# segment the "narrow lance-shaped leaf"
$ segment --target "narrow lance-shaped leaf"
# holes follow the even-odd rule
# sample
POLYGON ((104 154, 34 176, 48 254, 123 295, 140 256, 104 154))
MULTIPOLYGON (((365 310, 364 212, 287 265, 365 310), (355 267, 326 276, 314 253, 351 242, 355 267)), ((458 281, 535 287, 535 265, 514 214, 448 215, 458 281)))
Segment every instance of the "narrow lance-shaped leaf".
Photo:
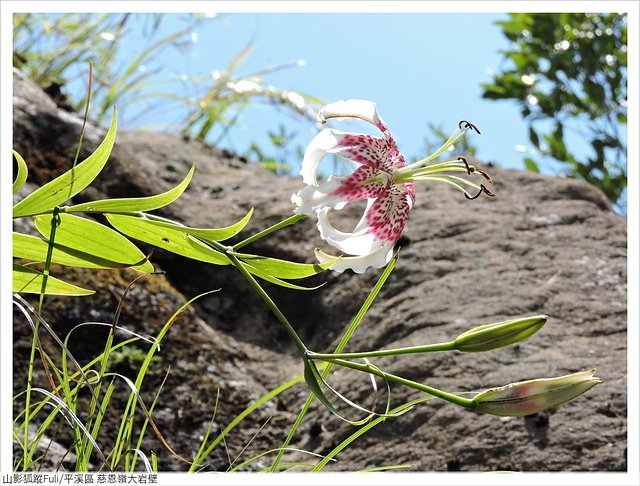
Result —
POLYGON ((220 265, 227 265, 231 262, 225 255, 192 238, 184 232, 173 228, 160 226, 142 217, 116 214, 106 214, 108 221, 114 228, 128 236, 153 245, 163 249, 192 259, 220 265))
POLYGON ((36 190, 13 207, 13 217, 21 217, 39 214, 50 210, 77 194, 91 183, 101 171, 107 161, 115 142, 117 123, 116 119, 117 113, 115 107, 111 125, 103 141, 93 154, 75 167, 36 190))
POLYGON ((26 163, 19 153, 13 150, 13 154, 17 162, 17 167, 18 171, 15 179, 13 185, 13 194, 17 193, 22 187, 26 181, 28 174, 28 169, 26 163))
POLYGON ((160 228, 164 228, 189 234, 210 241, 223 241, 232 237, 239 233, 248 223, 253 213, 253 208, 251 208, 247 214, 238 222, 226 227, 209 229, 197 228, 183 226, 177 223, 154 220, 149 220, 149 223, 160 228))
MULTIPOLYGON (((13 264, 13 292, 41 294, 42 281, 44 274, 34 269, 25 266, 13 264)), ((62 295, 73 296, 92 295, 94 291, 82 288, 68 283, 48 275, 46 288, 44 293, 47 295, 62 295)))
MULTIPOLYGON (((73 267, 86 268, 125 268, 129 267, 147 272, 152 271, 152 267, 147 267, 147 263, 136 266, 132 266, 128 264, 105 259, 90 253, 57 243, 54 243, 51 258, 51 263, 56 264, 73 267)), ((32 261, 33 262, 45 262, 47 255, 49 242, 45 239, 13 232, 13 257, 32 261)))
POLYGON ((304 361, 304 378, 306 383, 310 390, 326 408, 336 416, 341 417, 337 410, 321 389, 320 382, 323 381, 319 372, 315 364, 312 360, 306 359, 304 361))
POLYGON ((195 165, 192 166, 184 180, 178 185, 172 189, 163 193, 157 195, 145 197, 109 199, 95 201, 74 205, 66 208, 65 212, 125 212, 148 211, 164 207, 177 199, 187 188, 191 180, 195 170, 195 165))
POLYGON ((242 262, 240 263, 252 274, 264 280, 277 285, 295 290, 313 290, 317 289, 323 285, 324 283, 320 285, 312 287, 306 287, 291 283, 271 275, 263 270, 259 268, 254 267, 248 263, 242 262))
POLYGON ((236 253, 237 257, 257 269, 274 277, 285 279, 295 279, 306 278, 318 274, 331 267, 339 258, 336 258, 326 263, 308 264, 294 262, 273 258, 269 258, 255 255, 245 254, 240 254, 236 253))
MULTIPOLYGON (((59 214, 60 223, 56 230, 54 245, 60 245, 77 251, 75 256, 86 260, 91 261, 90 255, 96 258, 92 262, 108 266, 108 262, 115 262, 117 267, 129 266, 143 272, 149 273, 154 271, 152 264, 146 260, 145 256, 135 245, 122 235, 107 226, 90 220, 67 214, 59 214)), ((37 229, 45 238, 49 236, 51 229, 51 215, 40 215, 34 217, 37 229)))

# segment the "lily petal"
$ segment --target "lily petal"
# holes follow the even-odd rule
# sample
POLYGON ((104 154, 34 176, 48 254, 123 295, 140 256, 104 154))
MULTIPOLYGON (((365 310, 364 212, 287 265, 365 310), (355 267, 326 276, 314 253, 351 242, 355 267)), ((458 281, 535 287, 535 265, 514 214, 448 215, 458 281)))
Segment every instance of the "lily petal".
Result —
POLYGON ((372 205, 368 206, 365 214, 366 222, 370 232, 376 235, 379 240, 389 242, 393 245, 400 237, 404 228, 415 199, 415 191, 412 183, 407 183, 400 185, 392 185, 386 192, 376 199, 372 205))
POLYGON ((368 199, 367 206, 362 217, 352 232, 344 232, 336 229, 329 220, 331 208, 323 207, 317 211, 318 219, 317 225, 321 238, 339 250, 352 255, 363 256, 371 253, 383 246, 388 246, 392 248, 402 233, 414 201, 415 196, 412 184, 405 184, 401 186, 392 186, 377 197, 368 199))
MULTIPOLYGON (((369 267, 378 268, 382 268, 389 262, 393 255, 393 245, 389 246, 383 246, 370 254, 354 257, 341 257, 329 268, 336 272, 341 273, 346 270, 350 269, 356 273, 363 274, 369 267)), ((317 260, 321 263, 325 263, 338 258, 327 254, 317 248, 315 252, 317 260)))
POLYGON ((323 208, 317 212, 318 218, 317 226, 320 232, 321 238, 339 250, 348 254, 361 256, 369 254, 383 246, 386 241, 378 239, 368 228, 366 215, 370 207, 375 203, 375 199, 369 199, 367 206, 367 210, 353 231, 348 233, 339 230, 334 227, 329 220, 330 208, 323 208))
POLYGON ((304 184, 317 185, 317 170, 320 163, 325 156, 330 153, 363 165, 373 167, 390 172, 399 167, 403 166, 405 161, 398 149, 395 141, 391 136, 387 138, 375 137, 370 135, 337 131, 333 129, 327 129, 322 131, 312 139, 305 152, 300 171, 304 184))
POLYGON ((305 151, 304 157, 301 166, 300 174, 303 178, 303 183, 316 186, 318 185, 316 175, 318 166, 322 159, 332 150, 339 146, 340 141, 343 139, 344 132, 340 132, 332 129, 326 129, 317 134, 312 140, 305 151))
POLYGON ((384 133, 388 132, 388 128, 377 112, 376 105, 373 101, 365 100, 349 99, 351 100, 342 100, 331 103, 322 108, 318 115, 318 120, 322 123, 331 118, 358 118, 366 121, 376 126, 384 133))
POLYGON ((375 198, 385 193, 392 182, 391 176, 387 173, 368 166, 362 166, 348 176, 330 176, 328 180, 319 184, 318 186, 308 185, 292 196, 291 200, 297 207, 294 212, 298 214, 309 214, 324 207, 340 210, 349 202, 358 199, 375 198), (374 178, 380 179, 374 181, 366 182, 374 178))
POLYGON ((344 195, 335 194, 334 192, 340 187, 343 177, 338 177, 330 176, 328 180, 320 184, 319 186, 309 185, 304 186, 301 190, 291 196, 291 201, 297 206, 293 213, 300 214, 309 214, 324 207, 339 209, 343 208, 348 202, 344 195))

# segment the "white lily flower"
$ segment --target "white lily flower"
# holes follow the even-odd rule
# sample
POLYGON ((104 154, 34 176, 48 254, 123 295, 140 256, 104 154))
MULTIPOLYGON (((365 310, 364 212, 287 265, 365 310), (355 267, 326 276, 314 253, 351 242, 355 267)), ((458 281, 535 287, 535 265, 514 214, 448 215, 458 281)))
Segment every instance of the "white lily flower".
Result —
MULTIPOLYGON (((326 129, 320 132, 310 143, 305 152, 300 173, 306 186, 291 197, 298 214, 317 213, 318 219, 317 225, 322 238, 337 249, 352 256, 343 257, 330 268, 338 273, 348 269, 361 274, 369 267, 378 268, 385 266, 392 257, 395 245, 402 233, 415 200, 414 181, 428 180, 445 182, 463 191, 468 198, 472 199, 483 193, 493 195, 483 184, 479 186, 459 177, 441 174, 445 172, 465 171, 469 174, 477 172, 491 182, 490 176, 467 164, 462 156, 455 160, 430 165, 426 164, 437 157, 450 147, 470 128, 477 131, 476 127, 466 121, 437 152, 423 160, 407 165, 386 125, 378 113, 374 102, 365 100, 342 100, 327 105, 318 113, 318 118, 322 123, 331 118, 357 118, 372 124, 382 132, 383 137, 326 129), (330 224, 329 215, 332 210, 339 210, 355 199, 367 199, 367 206, 361 219, 350 233, 339 231, 330 224), (319 184, 316 177, 319 164, 327 154, 334 154, 361 165, 349 176, 331 176, 325 181, 319 184), (470 196, 459 184, 469 185, 479 190, 477 196, 470 196)), ((316 249, 316 256, 321 263, 336 258, 316 249)))

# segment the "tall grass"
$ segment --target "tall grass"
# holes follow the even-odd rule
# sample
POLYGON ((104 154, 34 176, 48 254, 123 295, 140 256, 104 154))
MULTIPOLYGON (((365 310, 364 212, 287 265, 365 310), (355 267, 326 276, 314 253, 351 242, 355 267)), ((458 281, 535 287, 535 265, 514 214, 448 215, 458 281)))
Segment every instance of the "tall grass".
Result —
MULTIPOLYGON (((168 14, 28 14, 14 15, 14 65, 22 69, 37 83, 52 94, 63 92, 75 112, 87 108, 86 97, 77 94, 92 91, 93 101, 89 114, 90 119, 102 124, 107 124, 112 106, 122 106, 121 123, 125 128, 147 128, 178 131, 185 136, 218 144, 222 143, 248 106, 265 103, 277 110, 282 109, 296 118, 314 124, 317 108, 323 103, 318 97, 269 84, 268 78, 271 73, 301 66, 303 61, 286 62, 261 68, 253 72, 243 72, 243 66, 254 48, 253 41, 241 48, 224 67, 203 64, 193 67, 194 74, 178 73, 166 63, 164 54, 169 50, 187 51, 200 30, 218 28, 219 17, 210 18, 200 14, 185 15, 168 27, 168 14), (92 63, 95 72, 93 89, 85 85, 87 62, 92 63)), ((255 142, 251 144, 247 156, 257 157, 259 163, 276 173, 287 173, 290 169, 284 152, 290 152, 291 135, 281 132, 268 134, 273 147, 259 147, 255 142)))

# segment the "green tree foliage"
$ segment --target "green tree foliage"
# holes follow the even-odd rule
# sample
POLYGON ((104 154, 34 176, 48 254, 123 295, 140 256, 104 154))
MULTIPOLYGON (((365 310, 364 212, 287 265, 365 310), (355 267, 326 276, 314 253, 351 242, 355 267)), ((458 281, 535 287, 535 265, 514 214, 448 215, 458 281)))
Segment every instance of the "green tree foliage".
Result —
MULTIPOLYGON (((593 13, 518 13, 509 15, 509 21, 498 22, 511 45, 509 50, 503 51, 505 67, 493 77, 492 83, 482 85, 484 98, 496 100, 516 100, 529 127, 529 138, 541 156, 548 156, 560 162, 566 175, 583 179, 599 187, 612 202, 619 201, 626 187, 626 136, 622 133, 627 122, 627 20, 625 15, 593 13), (569 147, 567 131, 572 131, 592 146, 592 154, 580 155, 569 147)), ((528 157, 524 162, 528 169, 538 171, 538 163, 528 157)))

